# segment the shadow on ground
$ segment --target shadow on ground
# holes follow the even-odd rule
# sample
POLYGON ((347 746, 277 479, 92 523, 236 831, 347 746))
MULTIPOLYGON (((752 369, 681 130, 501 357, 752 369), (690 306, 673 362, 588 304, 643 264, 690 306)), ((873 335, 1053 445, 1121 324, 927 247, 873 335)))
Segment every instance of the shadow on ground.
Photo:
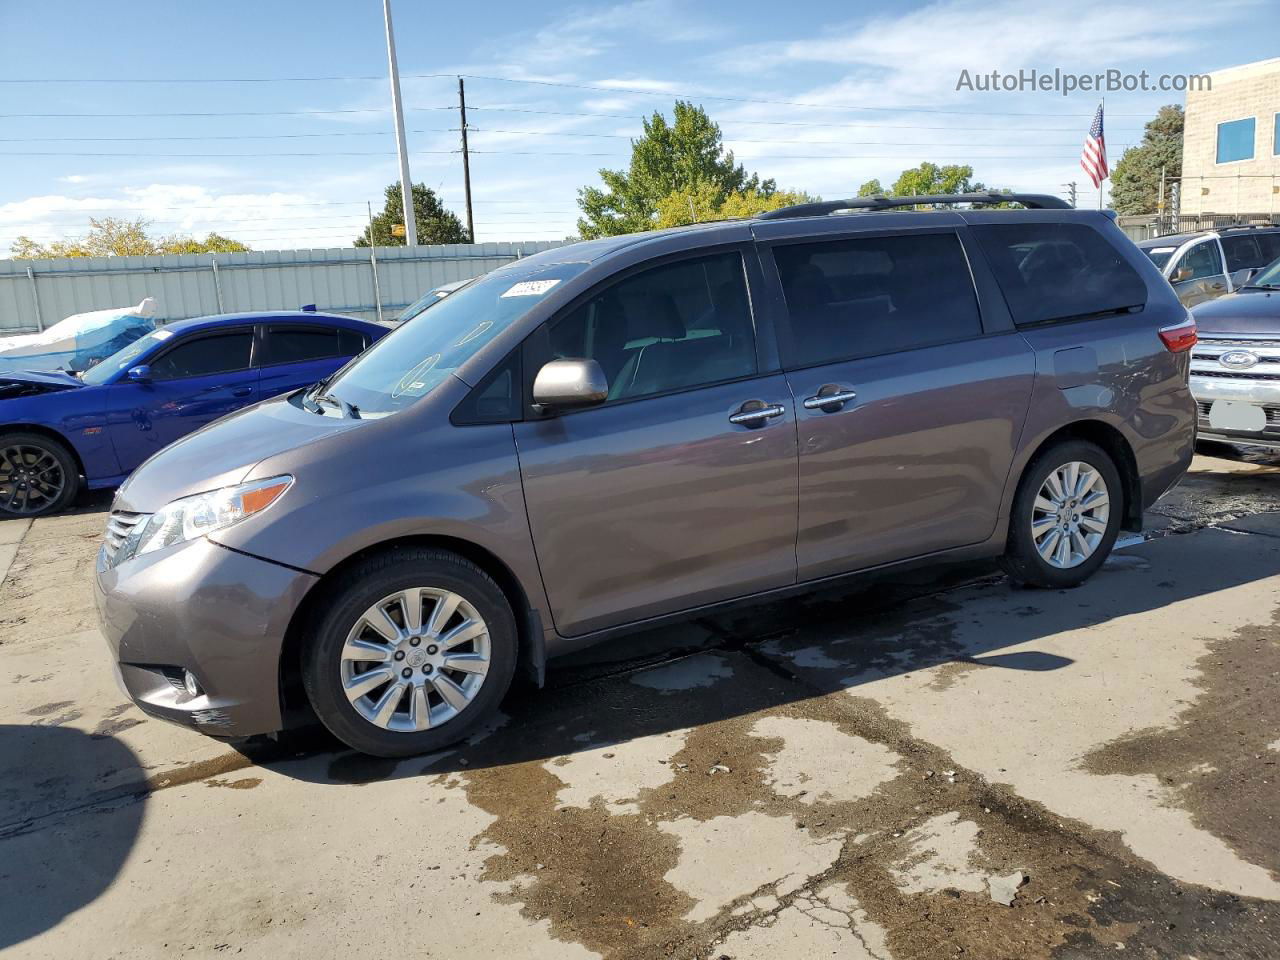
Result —
MULTIPOLYGON (((1087 585, 1072 591, 1017 590, 986 565, 937 567, 865 580, 852 588, 825 591, 617 640, 585 656, 569 659, 550 671, 546 689, 516 688, 503 704, 504 728, 439 755, 397 761, 369 758, 348 751, 321 730, 299 731, 274 745, 255 745, 249 756, 283 774, 318 783, 350 783, 542 761, 629 740, 715 722, 869 684, 885 677, 950 663, 1035 672, 1072 669, 1073 659, 1032 649, 1003 650, 1122 617, 1129 617, 1280 574, 1280 537, 1257 537, 1252 550, 1241 550, 1238 535, 1212 530, 1193 535, 1198 545, 1186 554, 1195 567, 1153 576, 1146 560, 1120 554, 1087 585), (839 644, 838 670, 792 672, 786 659, 768 653, 776 644, 799 645, 817 653, 839 644), (988 630, 957 629, 978 622, 960 599, 971 601, 1003 594, 1015 613, 988 630), (681 663, 692 661, 689 670, 706 669, 707 654, 718 656, 743 682, 703 684, 679 674, 681 663), (673 675, 671 689, 636 682, 598 682, 612 678, 634 678, 660 664, 673 675), (963 596, 937 594, 939 589, 967 582, 963 596), (1052 604, 1051 617, 1041 608, 1052 604)), ((1163 540, 1147 549, 1173 549, 1163 540)))
POLYGON ((145 808, 139 797, 145 777, 135 754, 115 737, 88 734, 64 726, 33 725, 0 725, 0 757, 4 758, 5 776, 0 788, 0 951, 38 935, 96 899, 116 878, 137 838, 145 808), (56 792, 57 780, 85 767, 130 773, 133 785, 94 799, 92 810, 66 809, 51 801, 41 809, 20 804, 31 791, 24 781, 36 780, 42 797, 56 792))

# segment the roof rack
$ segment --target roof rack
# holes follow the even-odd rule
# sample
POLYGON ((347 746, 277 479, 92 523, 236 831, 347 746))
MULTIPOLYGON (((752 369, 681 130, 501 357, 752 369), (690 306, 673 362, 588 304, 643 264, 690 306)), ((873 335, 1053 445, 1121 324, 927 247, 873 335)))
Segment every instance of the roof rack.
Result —
POLYGON ((891 197, 881 195, 851 199, 823 201, 793 205, 757 214, 756 219, 767 220, 829 215, 843 210, 879 210, 913 206, 921 204, 994 204, 1016 202, 1030 209, 1071 209, 1071 204, 1057 196, 1036 194, 998 193, 991 192, 947 195, 897 196, 891 197))

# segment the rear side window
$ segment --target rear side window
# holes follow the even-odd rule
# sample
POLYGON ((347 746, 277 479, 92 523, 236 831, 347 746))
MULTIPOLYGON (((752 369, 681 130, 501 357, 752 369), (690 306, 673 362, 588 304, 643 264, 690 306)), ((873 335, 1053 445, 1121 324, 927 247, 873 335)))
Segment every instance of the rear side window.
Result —
POLYGON ((840 360, 883 354, 978 336, 983 331, 969 266, 958 237, 952 233, 872 237, 774 246, 773 251, 788 308, 789 328, 780 339, 787 367, 811 366, 840 360))
POLYGON ((290 363, 354 355, 363 349, 363 336, 336 328, 327 329, 287 326, 267 326, 262 365, 290 363))
POLYGON ((1075 223, 1022 223, 973 225, 970 229, 976 236, 1003 291, 1014 320, 1020 326, 1075 319, 1145 305, 1147 294, 1145 282, 1105 237, 1088 225, 1075 223))
POLYGON ((247 331, 240 333, 206 337, 180 344, 166 353, 152 364, 152 377, 156 380, 170 380, 232 372, 249 368, 253 335, 247 331))
POLYGON ((1252 236, 1226 236, 1221 241, 1226 257, 1227 269, 1231 272, 1263 265, 1273 258, 1264 257, 1259 246, 1259 238, 1252 236))
POLYGON ((1257 241, 1261 247, 1262 255, 1262 264, 1266 265, 1280 258, 1280 233, 1262 233, 1257 236, 1257 241))

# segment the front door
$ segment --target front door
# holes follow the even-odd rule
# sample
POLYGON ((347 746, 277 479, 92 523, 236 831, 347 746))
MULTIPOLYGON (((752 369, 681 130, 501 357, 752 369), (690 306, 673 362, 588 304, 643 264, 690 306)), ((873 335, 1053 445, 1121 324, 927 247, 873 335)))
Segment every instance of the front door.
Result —
POLYGON ((794 408, 782 374, 760 374, 742 255, 738 250, 640 270, 604 289, 543 327, 526 345, 526 371, 530 379, 546 359, 574 357, 596 358, 610 379, 609 399, 599 407, 514 424, 523 484, 536 553, 558 632, 571 636, 795 583, 796 443, 794 408))
POLYGON ((119 381, 111 386, 108 402, 108 424, 123 472, 130 472, 154 453, 185 435, 258 400, 257 370, 251 366, 252 330, 196 336, 173 345, 151 363, 151 382, 119 381))
POLYGON ((1034 370, 1033 352, 1015 331, 985 337, 966 254, 954 230, 777 244, 772 249, 788 310, 779 340, 798 413, 799 457, 799 525, 797 551, 799 579, 805 581, 984 541, 993 533, 1015 445, 1027 407, 1034 370))

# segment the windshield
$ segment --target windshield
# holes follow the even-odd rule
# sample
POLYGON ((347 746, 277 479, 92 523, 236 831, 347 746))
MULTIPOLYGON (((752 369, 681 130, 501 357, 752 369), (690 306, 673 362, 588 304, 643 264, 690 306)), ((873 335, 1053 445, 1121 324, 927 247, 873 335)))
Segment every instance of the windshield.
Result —
POLYGON ((1158 268, 1163 269, 1177 248, 1169 246, 1165 247, 1142 248, 1144 252, 1158 268))
POLYGON ((585 263, 563 263, 526 271, 517 265, 496 271, 439 300, 376 343, 343 370, 327 386, 325 393, 357 410, 361 416, 385 415, 405 408, 429 392, 560 283, 587 268, 585 263))
POLYGON ((1277 259, 1264 268, 1254 278, 1249 281, 1248 285, 1252 286, 1267 287, 1280 287, 1280 259, 1277 259))
POLYGON ((136 340, 127 346, 81 373, 81 381, 90 385, 99 385, 108 381, 114 374, 133 365, 134 360, 173 335, 172 331, 161 329, 152 332, 136 340))

